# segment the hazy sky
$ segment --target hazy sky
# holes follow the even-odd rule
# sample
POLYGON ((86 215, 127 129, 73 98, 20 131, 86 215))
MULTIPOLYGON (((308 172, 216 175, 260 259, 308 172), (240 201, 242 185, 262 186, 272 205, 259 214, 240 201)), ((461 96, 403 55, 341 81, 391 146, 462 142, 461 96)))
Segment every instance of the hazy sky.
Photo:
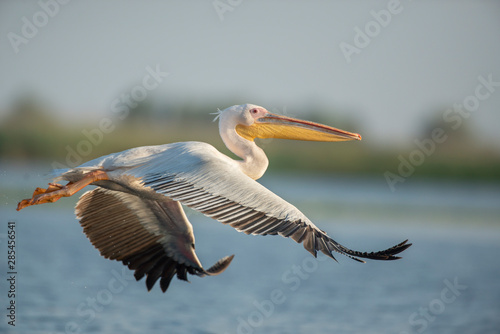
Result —
MULTIPOLYGON (((421 122, 432 113, 452 106, 474 96, 479 76, 500 82, 500 1, 401 1, 397 7, 394 1, 213 1, 73 1, 55 6, 56 0, 34 1, 1 1, 0 6, 0 111, 4 112, 24 88, 36 92, 60 112, 79 118, 110 114, 113 100, 142 82, 147 73, 146 67, 159 68, 169 74, 158 87, 148 93, 165 102, 179 98, 201 102, 207 99, 224 104, 229 100, 244 103, 248 102, 295 113, 308 104, 324 105, 359 122, 363 136, 380 143, 416 138, 421 122), (343 42, 357 48, 348 62, 340 46, 343 42), (372 35, 369 42, 358 36, 357 28, 372 35), (38 31, 28 29, 32 23, 38 31)), ((464 120, 475 131, 478 139, 500 141, 500 85, 488 97, 481 99, 477 110, 464 120)))

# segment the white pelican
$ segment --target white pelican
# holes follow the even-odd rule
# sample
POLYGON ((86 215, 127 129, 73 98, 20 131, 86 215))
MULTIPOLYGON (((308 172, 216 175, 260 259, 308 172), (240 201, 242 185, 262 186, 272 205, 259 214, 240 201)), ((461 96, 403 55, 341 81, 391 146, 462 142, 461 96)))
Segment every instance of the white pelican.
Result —
POLYGON ((255 181, 263 175, 268 166, 268 160, 263 150, 255 144, 254 138, 275 138, 316 141, 335 141, 362 140, 360 135, 324 125, 273 114, 259 106, 246 104, 228 108, 218 113, 220 135, 226 146, 243 160, 234 160, 219 152, 211 145, 200 142, 183 142, 154 146, 139 147, 101 157, 74 168, 55 171, 55 180, 70 181, 64 186, 52 182, 47 189, 37 188, 31 199, 25 199, 18 204, 18 210, 31 205, 53 202, 62 197, 68 197, 90 184, 99 186, 81 195, 75 211, 85 233, 91 242, 105 258, 121 261, 135 272, 134 277, 139 280, 146 275, 146 286, 149 291, 159 278, 163 293, 167 289, 174 275, 187 282, 187 273, 200 276, 221 274, 228 266, 235 255, 224 257, 209 269, 203 268, 195 252, 193 229, 180 204, 186 205, 208 216, 247 234, 262 235, 279 235, 291 238, 298 243, 303 243, 305 249, 315 256, 320 251, 335 260, 334 251, 361 262, 360 258, 383 260, 400 259, 395 255, 410 247, 406 240, 391 248, 382 251, 369 253, 350 250, 335 241, 310 221, 302 212, 255 181))

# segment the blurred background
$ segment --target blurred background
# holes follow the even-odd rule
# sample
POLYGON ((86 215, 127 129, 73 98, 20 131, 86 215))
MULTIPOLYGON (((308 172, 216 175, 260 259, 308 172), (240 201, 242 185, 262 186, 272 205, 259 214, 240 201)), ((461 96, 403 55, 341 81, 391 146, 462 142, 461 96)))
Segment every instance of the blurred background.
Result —
MULTIPOLYGON (((224 0, 189 2, 171 1, 71 1, 44 0, 0 2, 0 194, 2 270, 6 257, 7 220, 16 221, 18 228, 20 261, 19 327, 35 332, 81 332, 165 330, 207 333, 270 333, 339 330, 346 332, 467 332, 498 333, 500 307, 499 262, 491 256, 499 251, 500 229, 500 4, 493 1, 373 1, 368 3, 337 1, 248 1, 224 0), (231 273, 186 284, 172 284, 168 297, 157 291, 147 294, 142 283, 132 283, 111 303, 91 317, 77 312, 80 304, 106 287, 112 267, 121 272, 120 264, 101 259, 85 238, 71 210, 78 198, 66 199, 46 208, 37 206, 18 213, 14 210, 17 202, 48 182, 45 174, 53 168, 72 167, 102 155, 138 146, 192 140, 208 142, 232 157, 220 139, 213 113, 234 104, 255 103, 273 112, 327 124, 363 135, 362 142, 316 143, 264 140, 259 142, 270 158, 269 171, 260 182, 301 209, 308 217, 348 247, 364 250, 382 248, 410 237, 414 245, 397 264, 374 263, 366 266, 320 262, 317 271, 296 291, 289 290, 281 275, 308 256, 301 247, 285 239, 246 237, 193 212, 187 212, 195 227, 199 252, 212 261, 223 252, 238 254, 231 273), (443 311, 435 306, 446 281, 456 279, 469 288, 443 311), (286 303, 276 306, 270 317, 258 310, 253 302, 265 300, 276 286, 288 292, 286 303), (211 289, 224 301, 220 306, 209 296, 211 289), (210 312, 201 308, 204 301, 215 306, 210 312), (191 304, 195 305, 197 318, 189 317, 191 304), (171 316, 154 313, 166 306, 171 316), (212 247, 222 239, 228 248, 212 247), (421 307, 432 309, 429 316, 422 315, 421 307), (312 305, 311 294, 317 294, 318 303, 312 305), (345 278, 332 287, 333 277, 345 278), (40 292, 40 282, 44 282, 45 292, 40 292)), ((16 330, 2 321, 0 329, 16 330)))

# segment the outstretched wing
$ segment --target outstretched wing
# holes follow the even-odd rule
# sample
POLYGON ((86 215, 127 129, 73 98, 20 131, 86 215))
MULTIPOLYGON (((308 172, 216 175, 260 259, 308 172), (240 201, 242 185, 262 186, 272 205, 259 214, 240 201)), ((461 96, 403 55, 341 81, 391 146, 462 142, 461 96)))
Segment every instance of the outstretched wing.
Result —
POLYGON ((303 243, 305 249, 315 256, 319 250, 335 260, 331 252, 338 252, 361 262, 360 258, 380 260, 392 260, 400 258, 395 255, 403 251, 411 245, 405 241, 391 248, 381 251, 368 253, 351 250, 338 243, 317 227, 301 212, 295 207, 244 174, 238 167, 237 163, 223 155, 208 144, 192 142, 167 145, 166 149, 150 157, 147 163, 138 165, 120 173, 138 178, 144 186, 173 200, 178 201, 206 215, 247 234, 270 235, 279 235, 290 238, 299 243, 303 243))
POLYGON ((208 270, 204 270, 197 257, 194 248, 194 237, 191 224, 187 221, 179 203, 167 199, 160 201, 144 199, 128 193, 101 188, 97 188, 82 195, 76 207, 76 214, 87 236, 91 242, 105 258, 121 261, 131 269, 135 270, 134 277, 139 280, 146 275, 146 285, 149 291, 159 278, 162 292, 166 291, 175 274, 179 279, 187 281, 187 273, 200 276, 218 274, 225 270, 231 261, 233 256, 223 258, 208 270))

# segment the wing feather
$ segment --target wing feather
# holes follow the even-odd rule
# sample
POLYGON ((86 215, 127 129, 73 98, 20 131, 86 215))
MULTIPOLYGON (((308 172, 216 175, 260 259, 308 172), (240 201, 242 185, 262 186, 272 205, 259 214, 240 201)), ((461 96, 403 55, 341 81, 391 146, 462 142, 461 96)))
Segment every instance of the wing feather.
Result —
POLYGON ((216 262, 219 270, 205 271, 201 265, 194 251, 194 238, 191 225, 185 218, 183 212, 176 212, 176 208, 182 210, 179 204, 165 198, 163 202, 140 198, 132 194, 101 188, 97 188, 82 195, 76 207, 76 214, 79 219, 85 233, 91 242, 105 258, 121 261, 131 269, 135 271, 134 276, 138 281, 147 275, 146 286, 149 291, 160 278, 160 287, 164 293, 167 289, 175 273, 180 279, 187 280, 187 272, 200 276, 219 274, 226 269, 233 258, 227 257, 216 262), (191 250, 182 245, 193 245, 191 250))
POLYGON ((290 237, 295 241, 304 245, 305 249, 315 256, 318 250, 332 257, 331 252, 335 251, 360 261, 359 257, 382 260, 397 259, 395 255, 407 248, 409 244, 404 243, 383 251, 367 253, 351 250, 339 244, 316 226, 298 209, 244 174, 239 168, 238 163, 226 157, 206 143, 189 142, 166 145, 165 150, 151 157, 148 163, 131 168, 126 173, 138 178, 143 186, 176 201, 180 202, 208 216, 247 234, 270 235, 278 234, 284 237, 290 237))

